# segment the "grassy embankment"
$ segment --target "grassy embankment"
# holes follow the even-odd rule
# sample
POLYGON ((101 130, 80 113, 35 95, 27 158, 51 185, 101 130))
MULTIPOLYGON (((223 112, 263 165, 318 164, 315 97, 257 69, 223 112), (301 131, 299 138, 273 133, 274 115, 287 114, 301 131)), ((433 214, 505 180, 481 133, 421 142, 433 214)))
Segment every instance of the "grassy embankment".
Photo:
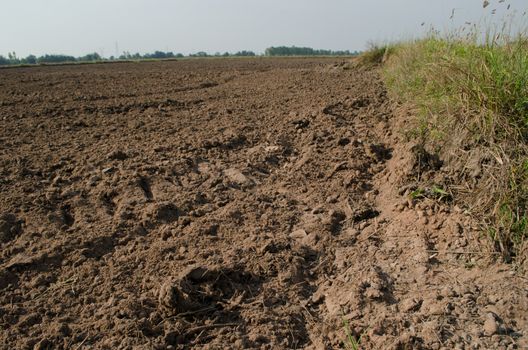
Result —
POLYGON ((459 34, 446 36, 434 34, 420 40, 373 48, 361 58, 364 63, 380 63, 383 77, 392 97, 410 108, 412 117, 409 121, 412 125, 405 135, 424 146, 428 151, 440 156, 446 166, 452 170, 446 181, 449 187, 445 189, 452 194, 454 201, 461 204, 482 223, 483 230, 493 241, 496 248, 508 258, 514 256, 528 236, 528 38, 524 33, 514 37, 502 34, 488 34, 484 40, 473 34, 463 36, 459 34))

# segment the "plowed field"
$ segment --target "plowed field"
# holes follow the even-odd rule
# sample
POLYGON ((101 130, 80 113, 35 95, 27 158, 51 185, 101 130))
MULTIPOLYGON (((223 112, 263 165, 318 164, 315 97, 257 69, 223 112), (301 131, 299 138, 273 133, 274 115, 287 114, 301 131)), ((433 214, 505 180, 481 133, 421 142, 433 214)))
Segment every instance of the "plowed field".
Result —
POLYGON ((402 135, 406 117, 395 112, 376 70, 357 69, 341 58, 299 59, 222 59, 1 69, 0 78, 0 349, 334 349, 352 346, 347 334, 359 340, 361 349, 511 349, 527 348, 527 281, 509 265, 502 264, 465 210, 447 202, 430 199, 412 200, 406 187, 415 165, 409 142, 402 135))

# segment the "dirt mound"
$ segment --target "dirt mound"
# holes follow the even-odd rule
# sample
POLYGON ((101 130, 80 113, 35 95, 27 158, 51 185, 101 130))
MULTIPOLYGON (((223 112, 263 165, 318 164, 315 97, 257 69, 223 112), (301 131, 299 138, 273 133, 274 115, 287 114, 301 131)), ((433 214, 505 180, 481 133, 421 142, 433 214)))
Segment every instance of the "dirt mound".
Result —
POLYGON ((67 349, 71 348, 118 349, 141 348, 168 349, 330 349, 347 347, 347 333, 357 338, 364 349, 527 348, 527 316, 526 278, 516 273, 513 266, 499 263, 464 210, 433 196, 409 196, 415 189, 406 180, 422 166, 433 172, 444 165, 401 140, 399 130, 403 118, 395 113, 376 71, 353 69, 336 59, 229 59, 54 67, 2 70, 0 149, 0 323, 0 348, 67 349))

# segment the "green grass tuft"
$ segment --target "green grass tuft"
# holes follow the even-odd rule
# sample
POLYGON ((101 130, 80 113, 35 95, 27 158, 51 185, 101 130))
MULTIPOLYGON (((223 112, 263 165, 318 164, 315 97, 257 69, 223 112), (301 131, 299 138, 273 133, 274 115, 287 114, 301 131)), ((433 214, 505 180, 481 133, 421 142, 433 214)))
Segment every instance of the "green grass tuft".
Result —
POLYGON ((371 44, 369 49, 365 52, 359 56, 359 63, 364 66, 376 66, 381 64, 385 62, 392 53, 394 53, 395 48, 391 45, 383 45, 371 44))
POLYGON ((344 331, 345 331, 346 338, 344 342, 344 345, 347 350, 360 350, 361 337, 360 336, 358 340, 352 333, 352 330, 351 330, 349 321, 343 316, 342 318, 344 331))

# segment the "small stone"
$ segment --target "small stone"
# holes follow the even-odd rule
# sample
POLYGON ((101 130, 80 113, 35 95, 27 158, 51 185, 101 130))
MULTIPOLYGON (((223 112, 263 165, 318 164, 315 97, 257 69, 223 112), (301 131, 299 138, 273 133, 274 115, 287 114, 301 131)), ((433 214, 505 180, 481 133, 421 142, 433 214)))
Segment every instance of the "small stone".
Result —
POLYGON ((419 300, 414 298, 410 298, 403 301, 400 306, 401 311, 407 313, 415 311, 417 311, 420 307, 422 303, 422 300, 419 300))
POLYGON ((279 146, 268 146, 264 148, 265 151, 269 153, 279 152, 281 149, 281 147, 279 146))
POLYGON ((308 236, 305 230, 303 229, 299 229, 290 233, 290 238, 297 240, 302 240, 306 238, 308 236))
POLYGON ((435 303, 429 306, 429 308, 428 313, 431 315, 443 315, 445 312, 445 307, 440 303, 435 303))
POLYGON ((456 293, 452 289, 448 287, 445 287, 440 290, 440 295, 444 297, 451 297, 455 296, 456 293))
POLYGON ((471 291, 469 287, 465 285, 460 285, 454 288, 454 292, 459 296, 463 296, 467 294, 471 294, 471 291))
POLYGON ((332 204, 332 203, 336 203, 338 201, 339 195, 332 195, 328 197, 327 196, 326 202, 332 204))
POLYGON ((347 238, 357 238, 358 234, 359 236, 359 231, 356 229, 352 227, 349 227, 342 232, 342 236, 343 236, 347 238))
POLYGON ((107 167, 109 168, 104 168, 102 171, 103 174, 106 174, 111 173, 115 171, 115 168, 113 167, 107 167))
POLYGON ((493 313, 488 313, 486 316, 486 320, 485 320, 483 328, 484 332, 487 336, 491 336, 497 334, 499 331, 499 325, 493 313))
POLYGON ((242 349, 246 347, 246 344, 243 339, 237 339, 234 343, 235 348, 237 348, 242 349))
POLYGON ((318 242, 319 242, 320 238, 319 234, 317 232, 313 232, 309 234, 306 237, 301 240, 301 244, 311 247, 315 247, 318 242))
POLYGON ((318 290, 312 295, 311 302, 314 304, 318 304, 324 301, 325 297, 325 295, 321 289, 319 290, 318 290))
POLYGON ((224 174, 229 181, 230 182, 237 185, 242 186, 249 186, 253 184, 253 181, 251 180, 246 176, 239 170, 234 168, 229 168, 224 171, 224 174))

